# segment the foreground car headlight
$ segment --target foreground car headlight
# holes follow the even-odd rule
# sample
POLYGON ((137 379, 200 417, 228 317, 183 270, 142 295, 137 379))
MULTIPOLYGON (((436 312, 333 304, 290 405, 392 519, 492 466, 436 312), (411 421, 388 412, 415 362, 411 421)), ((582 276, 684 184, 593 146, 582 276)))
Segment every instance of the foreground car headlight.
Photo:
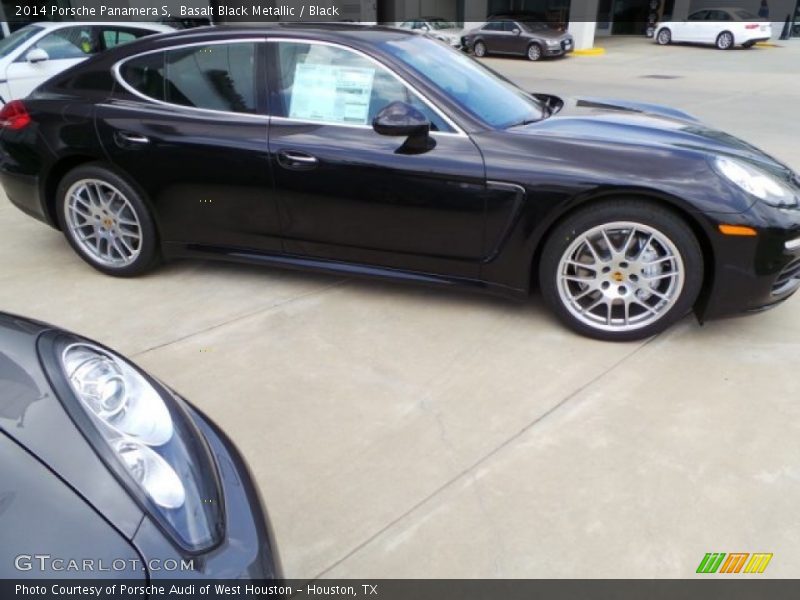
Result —
POLYGON ((224 524, 222 500, 216 466, 204 438, 195 426, 182 400, 117 354, 90 342, 69 335, 49 333, 40 337, 39 348, 41 358, 54 389, 75 423, 110 469, 149 515, 183 548, 190 551, 206 550, 220 540, 224 524))
POLYGON ((547 45, 552 46, 560 46, 561 42, 560 40, 555 40, 550 39, 546 40, 547 45))
POLYGON ((798 207, 798 198, 796 193, 788 184, 781 181, 774 176, 757 168, 745 162, 726 157, 716 157, 713 163, 716 171, 745 191, 773 206, 780 207, 798 207))

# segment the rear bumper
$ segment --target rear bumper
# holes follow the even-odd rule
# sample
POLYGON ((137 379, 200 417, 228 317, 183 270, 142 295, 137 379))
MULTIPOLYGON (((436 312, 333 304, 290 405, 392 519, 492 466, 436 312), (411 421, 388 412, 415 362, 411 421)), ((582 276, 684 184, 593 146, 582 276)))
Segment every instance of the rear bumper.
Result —
POLYGON ((41 202, 39 178, 35 176, 18 173, 10 170, 0 162, 0 182, 10 202, 24 213, 52 226, 56 226, 50 219, 41 202))

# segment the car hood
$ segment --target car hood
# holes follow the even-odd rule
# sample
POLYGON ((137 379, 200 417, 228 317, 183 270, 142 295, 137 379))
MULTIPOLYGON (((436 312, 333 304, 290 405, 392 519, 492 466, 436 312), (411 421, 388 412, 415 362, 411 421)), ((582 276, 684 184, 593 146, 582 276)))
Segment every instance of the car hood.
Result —
POLYGON ((572 38, 572 35, 567 32, 563 32, 558 30, 547 28, 549 29, 536 29, 532 31, 524 31, 523 33, 528 36, 536 37, 542 39, 564 40, 572 38))
POLYGON ((706 125, 687 113, 665 106, 600 98, 583 98, 561 98, 563 105, 549 118, 517 129, 531 133, 569 137, 576 140, 592 140, 613 143, 667 147, 673 150, 703 153, 709 155, 726 155, 747 160, 779 176, 790 178, 794 176, 791 169, 758 148, 734 136, 706 125))

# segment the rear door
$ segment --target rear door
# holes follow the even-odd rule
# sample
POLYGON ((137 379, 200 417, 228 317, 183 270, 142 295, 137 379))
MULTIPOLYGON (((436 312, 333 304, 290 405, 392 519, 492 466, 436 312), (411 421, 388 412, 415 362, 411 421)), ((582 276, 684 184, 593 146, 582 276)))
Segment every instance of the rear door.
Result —
POLYGON ((686 21, 676 21, 674 25, 673 38, 674 41, 694 42, 700 41, 701 34, 701 29, 706 24, 705 20, 709 10, 701 10, 689 15, 686 21))
POLYGON ((101 50, 96 30, 92 25, 85 24, 56 29, 41 38, 17 58, 7 69, 6 76, 13 99, 23 98, 43 82, 62 71, 79 63, 101 50), (37 62, 29 62, 28 56, 32 49, 41 49, 47 53, 48 59, 37 62))
POLYGON ((265 83, 262 65, 263 41, 252 39, 189 45, 140 55, 123 62, 119 69, 120 84, 112 99, 96 107, 96 125, 104 148, 110 160, 133 179, 145 192, 153 206, 162 240, 179 244, 224 247, 234 246, 265 251, 281 250, 279 223, 272 190, 273 183, 267 152, 267 119, 263 110, 265 83))

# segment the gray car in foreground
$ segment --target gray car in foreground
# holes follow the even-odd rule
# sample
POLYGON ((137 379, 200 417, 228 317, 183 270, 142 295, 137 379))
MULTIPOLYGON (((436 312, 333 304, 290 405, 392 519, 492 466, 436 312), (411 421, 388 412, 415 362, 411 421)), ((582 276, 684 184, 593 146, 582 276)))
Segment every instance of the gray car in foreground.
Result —
POLYGON ((546 57, 562 56, 574 50, 574 41, 571 34, 554 29, 543 23, 502 19, 489 21, 481 26, 468 32, 464 37, 463 44, 468 51, 472 51, 478 58, 491 54, 519 55, 524 56, 533 61, 546 57))

